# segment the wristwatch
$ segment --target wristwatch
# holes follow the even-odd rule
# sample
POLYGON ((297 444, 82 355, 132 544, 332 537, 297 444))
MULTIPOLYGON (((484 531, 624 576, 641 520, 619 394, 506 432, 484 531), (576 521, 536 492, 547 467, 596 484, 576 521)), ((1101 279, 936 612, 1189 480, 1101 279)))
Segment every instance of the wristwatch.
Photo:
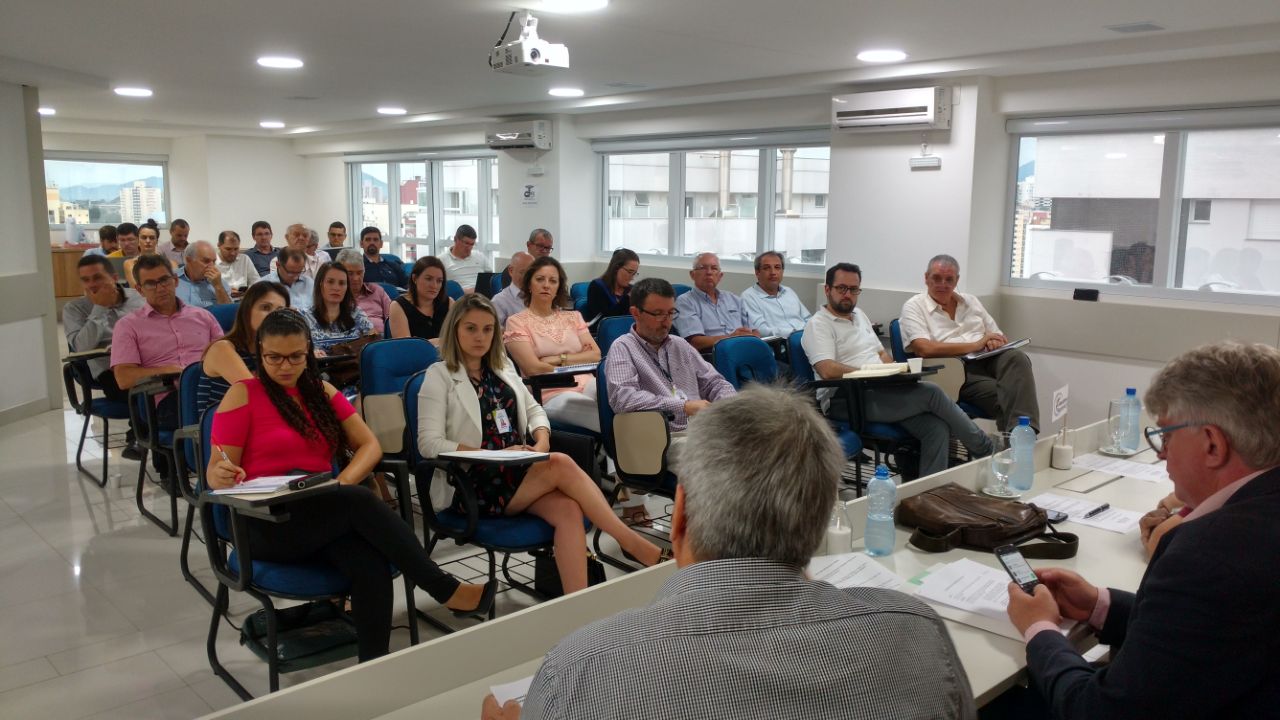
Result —
POLYGON ((567 361, 567 353, 561 353, 559 357, 560 359, 560 366, 562 367, 566 365, 567 361))

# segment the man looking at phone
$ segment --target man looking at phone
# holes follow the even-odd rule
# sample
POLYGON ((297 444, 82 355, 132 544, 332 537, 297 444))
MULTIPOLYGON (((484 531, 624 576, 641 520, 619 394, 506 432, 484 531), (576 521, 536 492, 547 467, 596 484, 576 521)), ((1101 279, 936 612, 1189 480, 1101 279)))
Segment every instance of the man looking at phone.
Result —
POLYGON ((1146 439, 1167 464, 1177 498, 1194 509, 1159 541, 1136 593, 1096 587, 1074 572, 1056 568, 1037 571, 1041 583, 1031 596, 1011 582, 1007 613, 1027 641, 1028 675, 1057 718, 1200 717, 1269 717, 1280 703, 1280 679, 1275 662, 1280 645, 1280 522, 1280 381, 1280 349, 1258 344, 1225 343, 1194 349, 1172 360, 1156 377, 1144 398, 1159 427, 1145 429, 1146 439), (1053 626, 1061 616, 1088 623, 1099 631, 1099 641, 1111 645, 1112 663, 1098 670, 1087 663, 1053 626))

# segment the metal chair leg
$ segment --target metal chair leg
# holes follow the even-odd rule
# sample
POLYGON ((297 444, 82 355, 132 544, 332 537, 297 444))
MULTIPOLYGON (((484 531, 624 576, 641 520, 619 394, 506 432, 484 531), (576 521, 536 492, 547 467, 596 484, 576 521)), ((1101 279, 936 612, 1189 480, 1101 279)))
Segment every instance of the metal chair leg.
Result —
POLYGON ((106 445, 105 439, 108 433, 108 423, 104 418, 103 469, 101 477, 97 477, 83 465, 82 454, 90 424, 93 416, 86 413, 80 436, 75 458, 76 466, 79 472, 91 479, 101 488, 105 488, 108 480, 107 465, 109 454, 106 445))
POLYGON ((180 569, 185 580, 210 604, 215 604, 215 597, 191 572, 189 562, 189 551, 194 530, 195 505, 190 505, 187 512, 180 553, 180 569))
POLYGON ((207 640, 207 653, 210 664, 216 676, 220 677, 244 702, 254 698, 231 674, 220 662, 217 655, 216 644, 219 625, 229 605, 229 589, 224 585, 219 584, 213 608, 207 640))
MULTIPOLYGON (((176 481, 171 483, 168 489, 171 519, 167 523, 146 508, 143 498, 143 492, 146 481, 146 465, 148 457, 151 451, 145 447, 141 447, 141 454, 138 481, 135 493, 136 505, 143 516, 165 531, 172 537, 177 536, 177 515, 176 498, 173 494, 176 481)), ((170 459, 170 467, 172 472, 172 459, 170 459)))

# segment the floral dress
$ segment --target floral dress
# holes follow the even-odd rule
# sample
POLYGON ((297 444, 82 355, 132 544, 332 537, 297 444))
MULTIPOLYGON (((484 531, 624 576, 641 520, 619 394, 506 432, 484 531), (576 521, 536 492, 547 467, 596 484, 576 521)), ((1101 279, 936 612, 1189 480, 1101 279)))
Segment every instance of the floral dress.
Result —
MULTIPOLYGON (((525 443, 519 432, 518 409, 515 392, 495 373, 485 366, 480 382, 471 381, 477 392, 482 418, 482 449, 495 450, 525 443), (496 418, 498 409, 504 411, 509 421, 508 432, 500 432, 496 418)), ((507 506, 519 487, 528 469, 529 465, 511 466, 475 463, 462 472, 475 489, 480 515, 502 516, 507 506)), ((452 510, 463 512, 460 496, 455 494, 452 510)))

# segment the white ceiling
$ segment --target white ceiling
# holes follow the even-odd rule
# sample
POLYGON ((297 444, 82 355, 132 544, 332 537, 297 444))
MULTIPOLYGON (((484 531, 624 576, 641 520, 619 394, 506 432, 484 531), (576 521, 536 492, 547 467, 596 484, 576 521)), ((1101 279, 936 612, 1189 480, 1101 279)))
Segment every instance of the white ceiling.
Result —
POLYGON ((42 103, 58 109, 45 128, 194 130, 271 135, 312 128, 321 133, 399 127, 405 124, 518 114, 650 106, 729 97, 760 97, 826 91, 859 83, 921 75, 1002 74, 1280 51, 1280 3, 1275 0, 1073 0, 1065 3, 1018 0, 613 0, 608 10, 582 15, 538 14, 542 38, 569 45, 573 69, 536 78, 498 74, 486 67, 487 52, 501 33, 513 4, 499 0, 378 0, 359 4, 326 0, 5 0, 5 22, 0 28, 0 79, 39 85, 42 103), (854 60, 858 49, 900 47, 912 56, 905 66, 869 66, 854 60), (255 65, 262 54, 294 54, 307 62, 301 71, 268 71, 255 65), (1103 26, 1152 20, 1166 31, 1122 36, 1103 26), (155 90, 154 98, 133 101, 113 95, 112 86, 140 84, 155 90), (550 99, 545 91, 556 84, 581 86, 588 96, 577 100, 550 99), (374 109, 383 104, 404 105, 411 115, 401 118, 379 118, 374 109), (261 131, 257 126, 261 119, 284 120, 287 131, 261 131))

